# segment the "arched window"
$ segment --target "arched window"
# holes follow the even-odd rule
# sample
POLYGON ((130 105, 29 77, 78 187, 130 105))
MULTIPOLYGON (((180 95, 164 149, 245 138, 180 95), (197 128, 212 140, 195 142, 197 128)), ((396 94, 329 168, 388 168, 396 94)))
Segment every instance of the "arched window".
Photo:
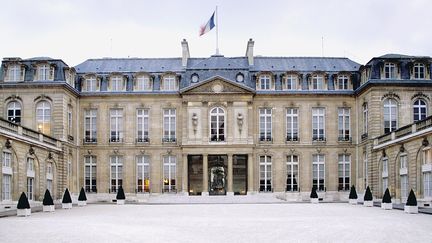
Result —
POLYGON ((427 108, 426 103, 425 101, 421 99, 418 99, 414 102, 413 107, 413 121, 416 122, 425 118, 426 118, 427 114, 427 108))
POLYGON ((19 123, 21 122, 21 104, 17 101, 11 101, 7 106, 7 119, 12 122, 19 123))
POLYGON ((211 109, 210 116, 210 140, 214 142, 225 141, 225 113, 223 109, 219 107, 218 107, 211 109))
POLYGON ((397 101, 393 99, 390 98, 385 100, 383 105, 384 111, 384 133, 388 133, 393 131, 397 129, 397 101))
POLYGON ((41 101, 37 104, 36 109, 36 117, 37 127, 38 131, 39 131, 46 134, 50 134, 51 126, 51 106, 49 102, 47 101, 41 101))

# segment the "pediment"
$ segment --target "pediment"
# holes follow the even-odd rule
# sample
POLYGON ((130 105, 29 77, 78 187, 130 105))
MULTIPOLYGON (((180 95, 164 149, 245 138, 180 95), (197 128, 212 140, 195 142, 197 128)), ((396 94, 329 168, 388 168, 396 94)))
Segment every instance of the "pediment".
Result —
POLYGON ((221 77, 217 76, 188 87, 181 90, 180 93, 184 95, 197 94, 254 94, 255 92, 253 89, 242 84, 239 84, 235 82, 225 79, 221 77))

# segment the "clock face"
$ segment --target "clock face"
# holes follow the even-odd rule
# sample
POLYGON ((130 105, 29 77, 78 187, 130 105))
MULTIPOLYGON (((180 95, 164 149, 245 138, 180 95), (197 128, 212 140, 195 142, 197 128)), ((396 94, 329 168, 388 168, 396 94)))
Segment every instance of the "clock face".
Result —
POLYGON ((243 82, 244 80, 244 76, 241 74, 237 74, 236 79, 238 82, 243 82))
POLYGON ((218 83, 217 83, 212 86, 212 90, 216 93, 219 93, 223 91, 223 87, 222 84, 218 83))
POLYGON ((192 75, 191 79, 193 83, 194 83, 198 82, 199 78, 197 74, 193 74, 195 75, 192 75))

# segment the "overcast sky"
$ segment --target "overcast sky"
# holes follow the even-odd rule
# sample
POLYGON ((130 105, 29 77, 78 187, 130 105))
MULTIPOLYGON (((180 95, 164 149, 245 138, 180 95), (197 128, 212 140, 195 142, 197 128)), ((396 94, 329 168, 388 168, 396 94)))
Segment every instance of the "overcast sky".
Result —
POLYGON ((211 1, 197 0, 183 1, 106 0, 102 1, 88 0, 47 0, 43 1, 27 0, 8 1, 0 0, 0 58, 15 56, 25 58, 40 56, 46 56, 62 59, 72 67, 90 58, 113 57, 178 57, 182 54, 180 42, 183 38, 188 39, 191 57, 207 57, 215 53, 215 29, 201 37, 198 36, 199 27, 207 22, 217 5, 219 13, 219 45, 221 54, 228 56, 241 56, 245 54, 247 40, 252 37, 255 41, 254 54, 266 56, 323 56, 344 56, 363 64, 373 57, 388 53, 432 56, 432 1, 428 0, 325 0, 310 1, 288 0, 225 0, 211 1), (322 51, 322 36, 324 47, 322 51))

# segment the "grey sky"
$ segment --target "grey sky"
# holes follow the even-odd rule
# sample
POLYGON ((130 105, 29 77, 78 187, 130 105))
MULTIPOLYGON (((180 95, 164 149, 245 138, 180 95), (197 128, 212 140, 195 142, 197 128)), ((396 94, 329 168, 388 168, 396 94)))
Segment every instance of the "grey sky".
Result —
POLYGON ((432 56, 432 18, 430 14, 432 7, 432 0, 367 0, 359 1, 347 0, 303 1, 222 0, 214 1, 193 0, 189 1, 155 1, 133 0, 114 1, 76 0, 53 0, 39 1, 31 0, 5 1, 1 0, 0 23, 1 38, 0 57, 18 56, 24 58, 39 56, 48 56, 62 59, 70 65, 76 65, 89 58, 112 57, 177 57, 181 55, 180 41, 185 37, 188 41, 192 57, 206 57, 215 53, 215 35, 214 30, 201 37, 198 36, 199 27, 209 19, 217 4, 219 9, 219 44, 221 53, 226 56, 244 56, 247 40, 252 37, 255 41, 255 55, 276 56, 321 56, 321 37, 324 36, 324 56, 345 56, 363 64, 373 57, 388 53, 395 53, 432 56))

